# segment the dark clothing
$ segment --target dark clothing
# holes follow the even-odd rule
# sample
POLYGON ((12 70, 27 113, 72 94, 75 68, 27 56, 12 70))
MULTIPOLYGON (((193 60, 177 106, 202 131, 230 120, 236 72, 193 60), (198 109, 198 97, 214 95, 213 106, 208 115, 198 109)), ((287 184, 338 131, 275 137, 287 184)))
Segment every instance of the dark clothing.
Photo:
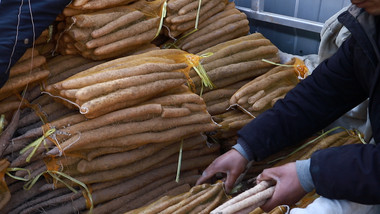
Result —
MULTIPOLYGON (((261 159, 280 150, 286 146, 305 139, 328 125, 342 115, 369 97, 369 113, 375 142, 380 142, 380 68, 378 64, 380 59, 379 46, 379 27, 377 27, 377 18, 371 16, 364 11, 352 5, 348 10, 339 16, 339 21, 349 29, 352 36, 345 41, 335 55, 321 63, 314 71, 312 75, 308 77, 290 91, 284 99, 277 102, 273 108, 260 115, 238 132, 240 139, 238 142, 249 156, 254 159, 261 159)), ((317 193, 328 198, 345 199, 356 202, 370 204, 380 204, 380 145, 349 145, 338 148, 331 148, 315 152, 312 156, 310 170, 317 193)))
POLYGON ((64 0, 60 1, 52 0, 1 0, 0 7, 0 87, 2 87, 8 79, 9 75, 9 70, 25 52, 27 48, 32 47, 33 39, 37 39, 41 32, 46 29, 55 20, 57 16, 70 1, 71 0, 64 0))

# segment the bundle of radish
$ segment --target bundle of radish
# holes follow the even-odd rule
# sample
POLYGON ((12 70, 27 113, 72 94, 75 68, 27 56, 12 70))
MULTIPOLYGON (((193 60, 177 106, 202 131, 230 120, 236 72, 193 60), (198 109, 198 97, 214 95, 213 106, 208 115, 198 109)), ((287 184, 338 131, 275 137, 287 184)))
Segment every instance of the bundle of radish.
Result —
POLYGON ((224 192, 223 185, 220 181, 212 185, 208 184, 198 185, 193 187, 187 192, 174 196, 166 195, 146 206, 127 212, 127 214, 133 214, 137 213, 152 214, 157 213, 166 214, 177 213, 175 214, 184 213, 197 214, 201 213, 204 214, 208 213, 216 207, 224 202, 228 198, 224 192))
MULTIPOLYGON (((278 54, 278 48, 274 45, 260 33, 256 33, 245 36, 216 45, 196 54, 200 56, 209 55, 209 56, 203 58, 201 62, 209 78, 215 87, 216 88, 222 88, 244 80, 252 79, 265 73, 275 66, 274 65, 261 61, 264 59, 278 63, 280 60, 278 54)), ((202 91, 203 86, 200 77, 198 77, 195 71, 191 70, 190 75, 193 80, 198 94, 202 91)), ((212 89, 204 87, 203 92, 211 91, 212 89)))
POLYGON ((211 211, 211 214, 221 214, 244 213, 248 213, 253 210, 262 205, 273 195, 275 187, 272 182, 262 181, 252 188, 248 190, 243 192, 224 203, 215 209, 211 211))
POLYGON ((80 54, 85 57, 96 60, 113 58, 128 55, 141 50, 154 48, 155 46, 149 43, 159 34, 160 18, 163 4, 163 0, 148 1, 144 0, 140 0, 132 4, 125 6, 114 7, 90 13, 82 13, 66 18, 66 25, 64 31, 58 36, 58 50, 62 55, 71 54, 80 54))
POLYGON ((186 76, 190 67, 187 63, 189 54, 180 50, 168 49, 166 50, 158 50, 132 56, 125 57, 110 61, 99 65, 79 73, 65 80, 46 87, 46 91, 67 101, 66 104, 78 106, 82 114, 89 118, 93 118, 113 111, 141 103, 170 89, 179 87, 185 83, 188 78, 186 76))
MULTIPOLYGON (((174 42, 175 46, 183 50, 187 51, 191 53, 197 53, 215 45, 234 39, 238 38, 242 36, 246 36, 249 32, 249 22, 245 13, 241 12, 235 8, 235 4, 231 1, 223 10, 219 12, 214 14, 205 20, 201 19, 202 22, 198 25, 197 30, 191 29, 181 34, 180 38, 174 42)), ((211 10, 214 10, 219 7, 223 7, 221 3, 220 3, 211 10)))
MULTIPOLYGON (((214 120, 221 126, 212 137, 222 145, 223 150, 227 150, 236 143, 236 139, 237 131, 239 130, 262 112, 272 107, 275 101, 283 96, 300 81, 299 74, 303 79, 307 70, 302 61, 298 59, 294 59, 285 65, 278 65, 267 72, 257 77, 250 81, 240 82, 245 84, 237 84, 240 88, 231 96, 226 107, 226 102, 220 102, 215 106, 220 106, 220 109, 212 115, 214 120), (298 72, 303 68, 303 73, 298 72), (265 97, 264 94, 268 94, 265 97)), ((208 97, 208 94, 213 94, 214 90, 206 93, 202 96, 208 97)), ((272 61, 262 62, 265 63, 272 64, 272 61)), ((207 108, 211 110, 210 106, 207 108)), ((210 114, 215 112, 211 111, 210 114)))
POLYGON ((299 82, 301 78, 305 78, 307 73, 307 69, 302 60, 294 58, 288 62, 284 65, 279 65, 272 69, 268 72, 254 79, 242 87, 231 97, 230 101, 230 105, 234 105, 238 104, 239 106, 250 112, 255 116, 272 107, 277 100, 283 98, 286 94, 289 91, 296 86, 299 82))
POLYGON ((224 9, 229 2, 225 0, 201 0, 203 1, 195 0, 169 0, 167 6, 167 15, 164 21, 164 25, 167 26, 167 31, 166 33, 169 37, 174 38, 178 36, 188 30, 196 28, 197 24, 201 24, 207 20, 211 17, 224 9))
MULTIPOLYGON (((143 145, 147 143, 160 143, 174 141, 185 136, 205 131, 211 131, 215 130, 216 126, 211 120, 210 115, 206 112, 204 102, 198 95, 191 93, 187 87, 183 86, 184 92, 170 93, 158 98, 152 99, 145 104, 118 110, 87 121, 82 122, 60 130, 56 137, 60 143, 62 151, 70 152, 81 149, 87 149, 114 146, 112 147, 121 147, 128 146, 130 147, 143 145)), ((49 153, 51 154, 58 154, 59 150, 56 148, 49 153)))

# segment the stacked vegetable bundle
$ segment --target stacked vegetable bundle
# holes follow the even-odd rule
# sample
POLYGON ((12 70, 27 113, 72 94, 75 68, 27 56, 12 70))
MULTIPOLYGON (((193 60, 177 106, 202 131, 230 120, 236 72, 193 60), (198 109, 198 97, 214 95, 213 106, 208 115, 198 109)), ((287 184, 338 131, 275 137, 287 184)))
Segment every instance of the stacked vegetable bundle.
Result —
POLYGON ((130 5, 109 8, 110 4, 94 12, 87 13, 81 10, 81 13, 65 18, 65 26, 63 32, 59 34, 58 41, 58 50, 62 55, 71 54, 80 54, 85 57, 96 60, 104 59, 108 59, 133 53, 142 50, 154 48, 156 47, 150 43, 159 32, 160 18, 161 9, 163 2, 162 0, 150 1, 140 0, 130 5))
MULTIPOLYGON (((70 110, 57 102, 52 102, 52 98, 46 94, 39 97, 34 101, 43 107, 39 111, 29 113, 34 122, 42 112, 46 115, 45 125, 36 127, 34 123, 25 130, 17 130, 23 135, 13 138, 14 145, 10 146, 5 154, 11 162, 11 168, 20 167, 30 171, 18 171, 14 174, 24 179, 35 182, 31 187, 33 191, 22 190, 22 181, 8 180, 12 195, 18 196, 18 200, 12 199, 2 211, 9 213, 19 213, 21 209, 26 213, 32 213, 39 209, 48 209, 53 213, 71 213, 75 210, 85 210, 89 208, 88 204, 95 205, 94 211, 105 212, 113 209, 117 214, 144 205, 148 200, 152 200, 169 190, 182 186, 181 192, 187 191, 195 182, 199 174, 199 170, 211 163, 219 153, 219 146, 207 147, 205 137, 200 133, 216 130, 216 125, 207 112, 205 104, 201 97, 195 94, 184 84, 187 79, 186 75, 189 69, 187 53, 180 50, 160 50, 107 62, 83 71, 69 78, 46 87, 56 89, 51 93, 63 94, 55 86, 64 85, 71 80, 87 78, 84 82, 91 84, 94 75, 103 74, 102 82, 100 86, 103 96, 118 90, 123 91, 132 85, 134 90, 123 97, 127 102, 137 98, 138 102, 130 102, 120 107, 109 98, 109 106, 104 106, 101 112, 91 119, 77 111, 70 110), (79 190, 91 185, 92 193, 84 195, 67 192, 65 184, 72 189, 79 190), (54 184, 49 184, 37 178, 43 174, 54 178, 54 184), (110 72, 125 75, 125 78, 117 79, 117 85, 110 72), (181 171, 179 183, 174 182, 176 171, 181 171), (116 87, 101 88, 101 85, 110 82, 116 87), (177 169, 179 151, 182 155, 181 167, 177 169), (51 120, 49 116, 59 112, 59 118, 51 120), (143 97, 137 96, 139 86, 143 92, 143 97), (149 84, 158 85, 152 91, 149 84), (118 84, 123 80, 129 79, 126 84, 118 84), (55 111, 48 111, 48 106, 52 106, 55 111), (118 190, 110 195, 103 193, 118 190), (129 200, 134 202, 130 204, 125 204, 129 200), (173 79, 176 84, 169 84, 173 79), (185 183, 188 188, 183 190, 185 183), (163 188, 156 188, 162 184, 163 188), (18 155, 20 149, 22 154, 18 155)), ((28 119, 22 122, 29 125, 28 119)), ((55 59, 56 63, 63 59, 55 59)), ((83 58, 77 60, 83 62, 83 58)), ((70 56, 60 56, 65 58, 70 56)))
MULTIPOLYGON (((242 36, 246 36, 249 32, 249 22, 245 13, 241 12, 235 8, 235 4, 233 2, 229 2, 224 9, 205 20, 199 20, 202 21, 197 27, 198 30, 194 31, 194 27, 191 29, 181 34, 180 38, 174 42, 175 46, 183 50, 185 50, 191 53, 197 53, 215 45, 234 39, 238 38, 242 36)), ((221 7, 222 3, 220 3, 214 8, 221 7)))

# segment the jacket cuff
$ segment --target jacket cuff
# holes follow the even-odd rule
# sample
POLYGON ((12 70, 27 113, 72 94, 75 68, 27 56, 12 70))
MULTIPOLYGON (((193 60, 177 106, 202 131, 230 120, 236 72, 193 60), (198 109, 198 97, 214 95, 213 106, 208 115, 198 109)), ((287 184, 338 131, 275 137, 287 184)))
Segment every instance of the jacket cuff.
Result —
POLYGON ((311 192, 315 187, 311 176, 310 169, 310 159, 306 159, 308 160, 300 160, 296 161, 296 169, 298 178, 301 185, 306 192, 311 192))
POLYGON ((244 146, 245 144, 245 142, 241 139, 240 138, 237 140, 237 144, 232 147, 232 148, 236 150, 245 158, 249 161, 251 161, 253 159, 249 154, 244 148, 241 143, 243 143, 244 146))

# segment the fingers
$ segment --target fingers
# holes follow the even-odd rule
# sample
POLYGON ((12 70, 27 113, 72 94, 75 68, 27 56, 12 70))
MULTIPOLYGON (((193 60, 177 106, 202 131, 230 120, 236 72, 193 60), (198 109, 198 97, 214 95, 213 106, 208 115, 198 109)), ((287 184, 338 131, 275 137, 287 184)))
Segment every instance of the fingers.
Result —
POLYGON ((272 168, 264 169, 262 173, 257 176, 256 180, 258 183, 262 181, 267 181, 272 180, 277 182, 279 178, 281 172, 281 168, 279 167, 276 167, 272 168))
POLYGON ((229 172, 228 171, 226 180, 224 184, 224 185, 226 193, 232 192, 230 191, 233 189, 235 182, 239 176, 240 176, 241 172, 239 173, 238 171, 234 170, 233 170, 229 172))
POLYGON ((269 212, 277 206, 285 203, 280 199, 283 197, 279 196, 279 191, 277 189, 277 185, 275 188, 275 191, 272 197, 270 198, 260 207, 263 211, 268 212, 269 212))
POLYGON ((258 177, 257 180, 259 182, 266 180, 272 180, 276 181, 276 185, 275 190, 271 198, 267 200, 265 204, 260 207, 266 212, 270 211, 277 206, 285 204, 287 205, 291 205, 295 203, 301 199, 306 193, 300 184, 297 174, 296 169, 295 163, 290 163, 282 166, 268 169, 264 170, 258 177))
POLYGON ((214 166, 213 167, 214 162, 206 168, 203 172, 200 178, 197 180, 196 185, 200 185, 201 184, 206 183, 218 172, 214 166))
POLYGON ((225 188, 228 193, 233 187, 236 180, 239 176, 245 169, 248 162, 238 151, 233 149, 220 156, 211 163, 206 169, 198 180, 196 184, 197 185, 207 182, 212 178, 215 174, 220 173, 227 175, 225 183, 225 188))

